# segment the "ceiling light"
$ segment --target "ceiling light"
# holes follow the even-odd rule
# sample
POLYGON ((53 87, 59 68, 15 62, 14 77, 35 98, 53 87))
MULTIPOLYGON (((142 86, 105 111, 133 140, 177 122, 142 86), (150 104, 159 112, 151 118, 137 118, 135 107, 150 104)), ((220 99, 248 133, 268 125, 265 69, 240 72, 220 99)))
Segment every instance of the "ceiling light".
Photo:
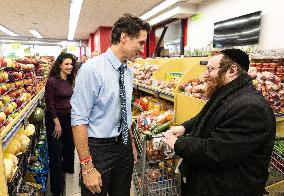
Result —
POLYGON ((141 16, 139 17, 143 20, 146 20, 158 13, 166 9, 171 6, 180 1, 181 0, 165 0, 165 1, 156 6, 152 9, 141 16))
POLYGON ((69 21, 69 25, 68 40, 73 40, 74 38, 75 32, 77 25, 81 9, 83 1, 84 0, 73 0, 71 1, 70 10, 69 21))
POLYGON ((43 38, 43 36, 36 30, 29 30, 31 34, 32 34, 37 38, 43 38))
POLYGON ((0 26, 0 31, 2 31, 7 34, 11 36, 19 36, 17 34, 11 31, 5 27, 1 25, 0 26))
POLYGON ((150 25, 154 25, 171 18, 180 18, 180 16, 189 16, 195 14, 196 12, 195 8, 187 7, 178 6, 156 17, 149 21, 149 22, 150 25))

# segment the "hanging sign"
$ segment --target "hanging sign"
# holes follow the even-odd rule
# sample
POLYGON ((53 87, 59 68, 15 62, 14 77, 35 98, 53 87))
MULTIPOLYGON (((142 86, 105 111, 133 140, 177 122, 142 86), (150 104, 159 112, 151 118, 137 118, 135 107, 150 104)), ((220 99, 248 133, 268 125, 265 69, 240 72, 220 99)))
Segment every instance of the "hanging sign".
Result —
POLYGON ((190 17, 191 21, 195 21, 200 19, 202 16, 202 15, 203 14, 199 13, 197 14, 196 14, 190 17))
POLYGON ((24 51, 24 53, 30 53, 30 48, 25 48, 24 51))
POLYGON ((21 44, 19 43, 12 43, 11 46, 12 49, 16 49, 16 50, 20 49, 21 44))
POLYGON ((68 46, 68 50, 71 51, 76 51, 76 46, 68 46))

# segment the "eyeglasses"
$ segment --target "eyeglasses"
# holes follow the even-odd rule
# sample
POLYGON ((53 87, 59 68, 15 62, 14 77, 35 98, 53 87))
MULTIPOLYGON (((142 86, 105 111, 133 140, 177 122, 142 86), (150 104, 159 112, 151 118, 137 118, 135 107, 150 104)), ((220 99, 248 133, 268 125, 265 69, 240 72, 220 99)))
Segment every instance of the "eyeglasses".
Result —
POLYGON ((213 71, 214 70, 221 68, 219 67, 215 67, 217 68, 213 67, 207 67, 207 70, 209 73, 213 71))

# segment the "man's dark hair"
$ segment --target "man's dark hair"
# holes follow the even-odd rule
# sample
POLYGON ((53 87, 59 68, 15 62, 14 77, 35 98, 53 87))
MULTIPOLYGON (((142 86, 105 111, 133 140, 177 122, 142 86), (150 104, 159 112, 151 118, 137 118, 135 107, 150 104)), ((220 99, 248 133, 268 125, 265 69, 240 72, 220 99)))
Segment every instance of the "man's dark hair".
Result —
POLYGON ((135 16, 133 16, 129 14, 124 14, 123 16, 118 19, 115 23, 111 33, 111 44, 118 44, 120 41, 122 31, 123 32, 130 36, 132 38, 136 38, 140 35, 140 31, 143 30, 147 31, 148 35, 150 33, 151 29, 150 24, 135 16))
POLYGON ((236 65, 237 67, 238 74, 239 76, 242 75, 246 75, 248 74, 246 70, 245 70, 238 64, 230 58, 225 55, 224 55, 220 62, 220 67, 219 74, 223 74, 228 70, 230 69, 232 64, 236 65))

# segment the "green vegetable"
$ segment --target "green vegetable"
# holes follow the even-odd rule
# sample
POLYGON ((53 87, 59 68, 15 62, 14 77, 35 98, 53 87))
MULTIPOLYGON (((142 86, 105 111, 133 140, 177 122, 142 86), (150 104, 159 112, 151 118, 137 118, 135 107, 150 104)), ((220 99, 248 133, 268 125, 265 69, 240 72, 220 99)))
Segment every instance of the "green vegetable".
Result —
POLYGON ((152 129, 152 134, 159 134, 169 129, 171 125, 172 125, 174 121, 172 120, 168 122, 161 125, 157 127, 153 130, 152 129))
POLYGON ((152 131, 153 130, 163 124, 164 123, 158 123, 154 125, 153 125, 150 130, 152 131))

